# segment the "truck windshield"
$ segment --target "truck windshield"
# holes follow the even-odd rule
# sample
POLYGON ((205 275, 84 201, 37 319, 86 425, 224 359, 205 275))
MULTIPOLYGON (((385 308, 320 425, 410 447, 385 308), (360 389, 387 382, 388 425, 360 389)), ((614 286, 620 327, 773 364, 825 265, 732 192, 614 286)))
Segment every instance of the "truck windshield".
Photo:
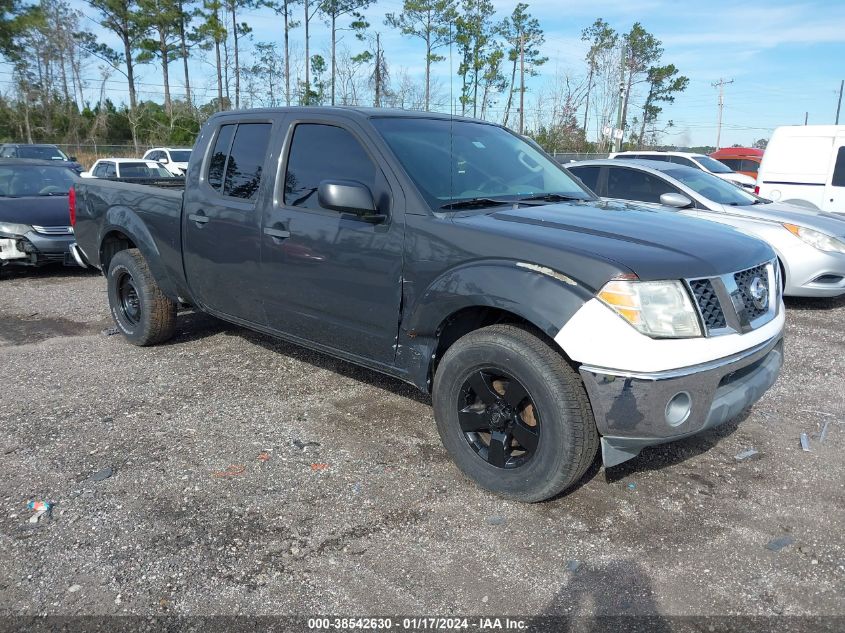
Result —
POLYGON ((521 199, 566 199, 593 200, 594 196, 574 181, 558 163, 548 158, 526 141, 498 126, 480 123, 442 119, 402 118, 374 118, 371 122, 385 140, 432 209, 461 208, 457 203, 465 201, 513 201, 521 199))
POLYGON ((763 202, 763 199, 747 193, 735 185, 718 177, 703 171, 691 168, 675 168, 664 170, 665 174, 681 182, 702 196, 716 203, 733 206, 747 206, 763 202))

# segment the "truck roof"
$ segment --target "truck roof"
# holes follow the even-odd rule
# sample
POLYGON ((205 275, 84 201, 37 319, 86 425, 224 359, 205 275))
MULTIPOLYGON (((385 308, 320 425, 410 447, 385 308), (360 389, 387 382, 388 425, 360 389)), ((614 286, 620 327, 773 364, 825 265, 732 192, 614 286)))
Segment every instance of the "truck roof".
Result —
POLYGON ((292 106, 288 107, 261 108, 242 110, 232 110, 215 113, 210 120, 220 117, 224 118, 241 116, 245 114, 266 114, 295 113, 301 115, 313 115, 324 116, 328 114, 349 115, 351 114, 365 119, 386 117, 451 120, 472 122, 498 126, 498 124, 462 116, 418 110, 409 110, 394 108, 347 106, 292 106))

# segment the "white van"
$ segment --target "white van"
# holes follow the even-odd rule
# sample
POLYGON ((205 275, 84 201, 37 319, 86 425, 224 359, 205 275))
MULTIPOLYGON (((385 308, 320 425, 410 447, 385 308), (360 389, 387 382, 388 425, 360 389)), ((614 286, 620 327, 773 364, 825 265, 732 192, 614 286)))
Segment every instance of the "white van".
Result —
POLYGON ((817 125, 813 126, 786 126, 777 128, 769 141, 758 173, 756 193, 762 197, 781 202, 788 202, 816 208, 824 211, 845 213, 845 126, 817 125))

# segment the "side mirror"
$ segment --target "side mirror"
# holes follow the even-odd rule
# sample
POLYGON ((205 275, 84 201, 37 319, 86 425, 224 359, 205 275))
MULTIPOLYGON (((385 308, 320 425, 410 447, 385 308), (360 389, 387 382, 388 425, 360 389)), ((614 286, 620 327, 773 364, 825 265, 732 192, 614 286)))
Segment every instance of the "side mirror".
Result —
POLYGON ((69 156, 69 161, 76 162, 78 162, 78 160, 76 156, 69 156))
POLYGON ((366 221, 379 222, 386 220, 385 216, 378 214, 372 194, 366 186, 354 181, 326 181, 320 182, 318 189, 318 202, 323 208, 345 213, 353 214, 366 221))
POLYGON ((170 162, 168 158, 167 157, 163 157, 161 158, 160 158, 158 162, 159 162, 162 164, 167 164, 170 162))
POLYGON ((692 200, 681 194, 677 193, 665 193, 660 196, 660 201, 661 205, 682 209, 691 207, 693 204, 692 200))

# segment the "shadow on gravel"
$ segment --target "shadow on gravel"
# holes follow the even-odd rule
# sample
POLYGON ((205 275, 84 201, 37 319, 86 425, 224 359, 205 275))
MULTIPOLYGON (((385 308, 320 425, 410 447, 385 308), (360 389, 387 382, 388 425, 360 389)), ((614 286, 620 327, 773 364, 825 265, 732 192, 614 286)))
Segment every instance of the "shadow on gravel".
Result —
POLYGON ((289 342, 223 321, 205 313, 190 311, 179 314, 176 336, 163 345, 175 345, 187 343, 223 333, 238 337, 276 353, 284 355, 317 368, 327 370, 368 385, 376 387, 430 406, 431 398, 414 387, 399 380, 380 373, 289 342))
POLYGON ((0 266, 0 281, 36 279, 42 280, 59 279, 65 279, 69 277, 85 277, 98 276, 102 273, 93 268, 83 268, 76 266, 64 266, 60 264, 49 264, 44 266, 39 267, 12 265, 0 266))
POLYGON ((37 312, 30 317, 15 315, 0 315, 0 344, 21 345, 40 342, 51 338, 73 336, 91 335, 98 332, 105 326, 106 322, 92 323, 82 323, 58 317, 46 318, 37 318, 37 312))
POLYGON ((570 630, 558 620, 551 620, 555 616, 567 616, 568 622, 579 625, 571 630, 595 633, 599 631, 624 631, 635 630, 653 633, 669 633, 672 629, 667 620, 659 614, 657 601, 651 581, 644 567, 635 561, 628 559, 619 559, 607 562, 571 561, 568 566, 569 581, 556 594, 540 615, 531 624, 531 631, 551 631, 570 630), (640 628, 629 626, 636 623, 640 628))
POLYGON ((645 448, 640 455, 633 459, 605 470, 605 478, 608 483, 613 483, 637 473, 658 470, 680 464, 692 458, 709 451, 725 438, 733 434, 750 414, 750 408, 736 418, 717 427, 685 439, 657 446, 645 448))
POLYGON ((784 297, 785 307, 790 310, 810 311, 829 310, 845 307, 845 295, 832 298, 784 297))

